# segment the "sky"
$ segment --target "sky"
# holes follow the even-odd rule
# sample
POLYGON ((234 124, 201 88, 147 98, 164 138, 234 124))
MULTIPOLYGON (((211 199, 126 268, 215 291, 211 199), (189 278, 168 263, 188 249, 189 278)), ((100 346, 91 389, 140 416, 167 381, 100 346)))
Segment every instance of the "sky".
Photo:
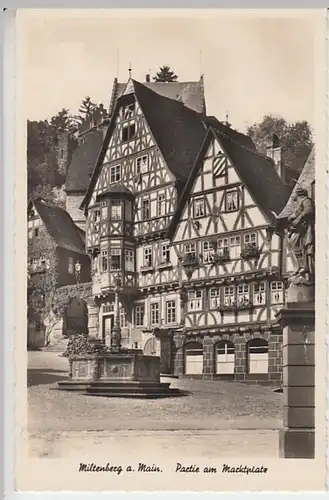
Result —
POLYGON ((133 79, 143 82, 147 73, 154 75, 160 65, 170 65, 179 77, 179 81, 196 81, 204 74, 207 113, 223 121, 227 113, 233 128, 244 131, 248 125, 260 121, 266 113, 281 116, 289 121, 308 120, 313 127, 314 65, 314 39, 316 28, 312 11, 298 15, 274 11, 270 15, 264 10, 252 15, 246 11, 183 11, 136 10, 116 11, 112 9, 94 10, 49 10, 19 12, 18 18, 18 46, 19 76, 26 117, 31 120, 47 119, 65 107, 76 115, 81 100, 88 94, 94 101, 108 106, 114 77, 123 82, 127 82, 129 64, 131 64, 133 79))

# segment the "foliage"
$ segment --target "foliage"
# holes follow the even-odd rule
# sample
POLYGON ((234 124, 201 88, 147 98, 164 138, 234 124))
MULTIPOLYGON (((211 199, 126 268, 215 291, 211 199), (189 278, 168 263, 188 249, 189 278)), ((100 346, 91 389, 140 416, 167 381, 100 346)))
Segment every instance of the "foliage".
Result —
POLYGON ((247 129, 247 133, 253 140, 259 151, 266 154, 266 148, 272 141, 273 133, 278 136, 282 150, 282 158, 283 162, 292 175, 295 173, 295 179, 301 171, 310 152, 313 144, 311 127, 307 121, 298 121, 293 123, 289 123, 283 118, 270 115, 265 115, 260 123, 255 123, 247 129))
POLYGON ((165 65, 159 68, 159 70, 153 78, 154 82, 176 82, 178 78, 178 77, 175 73, 169 66, 165 65))
POLYGON ((81 334, 73 335, 69 340, 66 351, 63 354, 64 357, 70 357, 75 355, 98 354, 104 354, 110 352, 108 347, 101 343, 96 343, 91 341, 88 336, 81 334))
POLYGON ((79 111, 82 121, 86 119, 87 117, 88 116, 92 114, 93 110, 97 107, 96 103, 95 103, 91 100, 90 96, 86 96, 83 100, 80 106, 79 111))

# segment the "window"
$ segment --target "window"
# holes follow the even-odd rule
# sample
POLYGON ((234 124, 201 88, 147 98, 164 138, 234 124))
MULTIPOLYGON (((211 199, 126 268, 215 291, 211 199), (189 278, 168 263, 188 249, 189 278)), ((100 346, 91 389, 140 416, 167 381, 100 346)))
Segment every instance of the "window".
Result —
POLYGON ((244 236, 244 242, 245 246, 252 246, 257 247, 257 234, 255 233, 249 233, 244 236))
POLYGON ((92 217, 92 231, 96 232, 99 231, 100 225, 100 217, 101 215, 100 210, 97 210, 93 212, 92 217))
POLYGON ((220 306, 220 289, 218 288, 211 288, 209 292, 209 301, 210 309, 215 309, 220 306))
POLYGON ((239 208, 239 194, 237 189, 229 191, 226 191, 225 197, 226 207, 226 212, 233 212, 238 210, 239 208))
POLYGON ((37 237, 39 236, 39 228, 35 228, 34 231, 34 236, 37 237))
POLYGON ((108 216, 108 212, 107 205, 105 205, 101 207, 101 216, 102 220, 107 220, 108 216))
POLYGON ((165 194, 161 193, 162 194, 158 194, 157 201, 157 214, 158 216, 162 216, 166 214, 166 203, 165 194))
POLYGON ((153 265, 152 252, 152 247, 147 247, 145 248, 144 249, 144 267, 150 267, 153 265))
POLYGON ((237 301, 239 305, 241 305, 248 304, 250 299, 249 292, 249 285, 247 284, 242 284, 237 286, 237 301))
POLYGON ((189 243, 184 245, 184 252, 186 257, 195 258, 196 256, 196 247, 195 243, 189 243))
POLYGON ((69 257, 68 262, 68 273, 70 274, 74 274, 74 261, 73 257, 69 257))
POLYGON ((31 239, 33 238, 33 228, 29 227, 28 230, 28 238, 31 239))
POLYGON ((103 311, 104 315, 106 313, 110 313, 114 312, 114 303, 106 303, 108 304, 103 304, 103 311))
POLYGON ((166 263, 170 262, 170 249, 169 244, 162 244, 161 247, 161 263, 166 263))
POLYGON ((147 172, 148 170, 148 155, 143 155, 145 156, 138 157, 136 160, 136 175, 142 174, 147 172))
POLYGON ((192 290, 188 291, 188 297, 187 308, 189 312, 198 311, 202 310, 202 290, 192 290))
POLYGON ((241 240, 240 236, 232 236, 229 238, 230 250, 230 257, 233 259, 240 258, 241 248, 241 240))
POLYGON ((114 220, 121 220, 122 218, 122 206, 121 201, 116 200, 112 200, 111 203, 111 219, 114 220))
POLYGON ((158 325, 159 323, 159 303, 152 303, 151 306, 151 325, 158 325))
POLYGON ((166 306, 166 323, 168 324, 172 324, 176 323, 176 302, 174 301, 167 301, 166 306))
POLYGON ((113 184, 119 182, 121 179, 121 165, 117 165, 115 166, 111 166, 110 169, 110 183, 113 184))
POLYGON ((122 308, 120 308, 120 327, 123 328, 127 328, 127 316, 125 310, 122 308))
POLYGON ((123 107, 123 119, 127 120, 131 118, 134 114, 135 110, 135 102, 132 103, 123 107))
POLYGON ((150 201, 147 197, 147 199, 143 199, 142 204, 142 218, 144 221, 150 219, 150 201))
POLYGON ((257 373, 259 374, 268 373, 268 342, 260 338, 255 338, 247 341, 248 369, 248 373, 257 373))
POLYGON ((121 249, 119 248, 112 248, 110 252, 111 257, 111 261, 110 266, 111 264, 111 270, 120 270, 121 268, 121 249))
POLYGON ((283 283, 281 282, 272 282, 271 285, 271 300, 272 304, 283 303, 283 283))
POLYGON ((220 255, 224 255, 227 253, 229 253, 228 240, 228 238, 222 238, 218 240, 218 254, 220 255))
POLYGON ((235 287, 233 286, 227 286, 229 287, 224 287, 224 304, 225 306, 229 306, 234 305, 235 301, 235 287))
POLYGON ((131 122, 123 126, 122 133, 122 142, 126 142, 134 138, 136 134, 136 127, 134 122, 131 122))
POLYGON ((125 249, 125 271, 134 272, 134 251, 129 249, 125 249))
POLYGON ((253 301, 254 305, 261 305, 265 304, 266 300, 266 291, 265 282, 261 282, 261 283, 254 284, 254 292, 253 301))
POLYGON ((214 254, 214 250, 212 246, 209 241, 204 241, 203 244, 203 261, 204 263, 208 263, 212 262, 212 258, 214 254))
POLYGON ((204 216, 205 214, 205 202, 204 198, 198 198, 193 201, 193 206, 194 218, 199 218, 204 216))
POLYGON ((106 250, 102 250, 101 253, 101 271, 104 272, 108 270, 108 251, 106 250))
POLYGON ((144 324, 144 319, 145 311, 144 304, 137 304, 135 308, 135 325, 136 327, 143 326, 144 324))

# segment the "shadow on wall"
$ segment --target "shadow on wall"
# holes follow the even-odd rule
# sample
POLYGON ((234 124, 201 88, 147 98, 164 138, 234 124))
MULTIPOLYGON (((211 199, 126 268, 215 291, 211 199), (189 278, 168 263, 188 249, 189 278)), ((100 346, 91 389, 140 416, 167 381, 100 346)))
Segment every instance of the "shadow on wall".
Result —
POLYGON ((62 370, 40 369, 27 369, 27 387, 35 386, 40 385, 53 384, 61 380, 67 379, 68 372, 62 370))

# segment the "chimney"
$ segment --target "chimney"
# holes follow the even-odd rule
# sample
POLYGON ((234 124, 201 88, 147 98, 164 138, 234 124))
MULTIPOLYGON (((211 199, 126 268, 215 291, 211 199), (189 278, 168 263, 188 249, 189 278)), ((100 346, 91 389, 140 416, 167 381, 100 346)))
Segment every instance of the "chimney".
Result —
POLYGON ((273 134, 272 136, 272 140, 271 144, 267 146, 266 151, 267 156, 271 158, 273 161, 275 165, 276 171, 281 178, 283 174, 282 169, 282 149, 280 144, 280 140, 277 134, 273 134))
POLYGON ((150 74, 149 73, 147 74, 146 75, 145 79, 146 83, 150 83, 150 74))

